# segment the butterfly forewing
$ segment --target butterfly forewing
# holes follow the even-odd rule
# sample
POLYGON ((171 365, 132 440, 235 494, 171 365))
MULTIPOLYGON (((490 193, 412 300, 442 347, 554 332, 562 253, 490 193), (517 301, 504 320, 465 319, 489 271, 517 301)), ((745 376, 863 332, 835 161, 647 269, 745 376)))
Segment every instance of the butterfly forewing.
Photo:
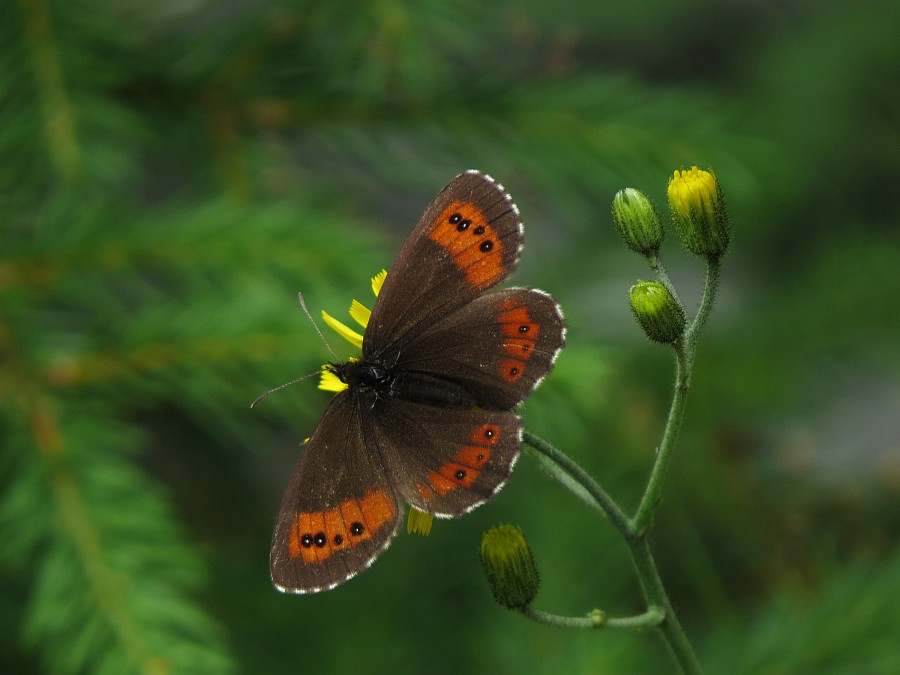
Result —
POLYGON ((371 401, 348 390, 333 399, 306 446, 282 501, 272 542, 270 568, 273 583, 282 591, 296 593, 317 592, 332 588, 366 567, 389 543, 401 519, 401 511, 384 463, 370 448, 364 434, 363 420, 371 401))
POLYGON ((366 328, 363 348, 365 358, 390 360, 422 330, 461 307, 508 276, 517 264, 522 242, 522 229, 518 209, 502 186, 487 175, 471 171, 457 176, 431 203, 404 244, 390 269, 366 328))

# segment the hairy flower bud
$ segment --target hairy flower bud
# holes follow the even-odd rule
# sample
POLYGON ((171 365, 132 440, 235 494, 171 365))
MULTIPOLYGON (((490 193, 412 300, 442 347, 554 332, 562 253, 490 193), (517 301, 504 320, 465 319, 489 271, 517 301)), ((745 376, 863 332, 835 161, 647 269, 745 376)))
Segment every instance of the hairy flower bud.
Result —
POLYGON ((514 525, 504 524, 490 528, 483 536, 480 549, 480 557, 492 594, 498 603, 510 609, 522 609, 530 605, 537 593, 539 584, 539 576, 531 550, 521 530, 514 525))
POLYGON ((686 316, 683 307, 663 283, 652 281, 640 281, 630 288, 628 295, 631 308, 639 324, 649 339, 665 344, 675 344, 682 336, 686 323, 686 316))
POLYGON ((641 192, 633 188, 625 188, 617 193, 614 198, 612 208, 613 216, 619 231, 627 246, 638 253, 648 257, 658 252, 662 242, 664 232, 656 211, 646 196, 641 192))
POLYGON ((719 258, 726 250, 730 241, 730 224, 725 207, 724 198, 720 185, 712 173, 693 167, 689 170, 675 171, 668 185, 668 200, 673 221, 686 248, 691 252, 710 260, 719 258))

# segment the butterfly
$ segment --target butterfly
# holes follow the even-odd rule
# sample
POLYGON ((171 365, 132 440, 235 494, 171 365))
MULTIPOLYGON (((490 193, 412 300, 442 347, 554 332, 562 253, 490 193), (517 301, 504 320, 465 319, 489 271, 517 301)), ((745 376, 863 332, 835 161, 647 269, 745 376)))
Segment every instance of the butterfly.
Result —
POLYGON ((306 445, 284 495, 274 531, 270 559, 271 580, 278 590, 290 593, 313 593, 332 589, 368 567, 388 547, 401 522, 404 502, 437 517, 457 517, 490 500, 506 482, 521 450, 522 422, 513 411, 551 370, 565 340, 565 324, 559 305, 544 291, 519 288, 491 290, 514 271, 522 248, 523 232, 519 211, 504 187, 488 175, 472 170, 455 177, 432 201, 401 248, 386 277, 364 332, 361 358, 324 367, 348 386, 331 400, 306 445))

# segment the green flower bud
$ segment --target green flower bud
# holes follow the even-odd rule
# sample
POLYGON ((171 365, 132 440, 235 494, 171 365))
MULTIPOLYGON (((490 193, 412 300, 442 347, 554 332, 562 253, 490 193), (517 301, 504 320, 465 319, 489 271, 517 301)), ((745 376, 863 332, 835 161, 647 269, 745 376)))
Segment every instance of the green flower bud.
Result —
POLYGON ((668 185, 668 200, 673 221, 686 248, 691 252, 708 259, 717 259, 724 253, 730 243, 730 224, 725 207, 724 196, 720 185, 712 173, 693 167, 689 170, 675 171, 668 185))
POLYGON ((664 231, 654 207, 643 193, 633 188, 626 188, 618 192, 614 198, 612 208, 613 216, 620 234, 628 247, 640 254, 648 257, 657 253, 662 243, 664 231))
POLYGON ((498 603, 510 609, 524 609, 533 601, 538 591, 539 577, 536 565, 530 548, 521 530, 514 525, 504 524, 493 527, 483 535, 480 550, 480 557, 492 594, 498 603))
POLYGON ((653 281, 639 281, 629 289, 629 302, 632 310, 639 324, 649 339, 665 344, 675 344, 682 336, 686 323, 686 317, 684 309, 664 284, 653 281))

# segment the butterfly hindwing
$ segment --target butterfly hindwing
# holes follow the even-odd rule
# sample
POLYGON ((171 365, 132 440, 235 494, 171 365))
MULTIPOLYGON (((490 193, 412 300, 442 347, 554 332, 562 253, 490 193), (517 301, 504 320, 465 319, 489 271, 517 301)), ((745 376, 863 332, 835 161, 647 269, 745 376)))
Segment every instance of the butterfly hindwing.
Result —
POLYGON ((537 290, 512 288, 484 294, 421 332, 414 341, 404 346, 397 363, 399 369, 426 373, 461 385, 473 394, 479 406, 490 409, 509 410, 526 398, 550 370, 565 341, 565 327, 561 311, 549 294, 537 290))
POLYGON ((302 455, 282 501, 273 538, 270 559, 270 569, 273 582, 280 591, 295 593, 318 592, 332 588, 366 567, 387 547, 401 520, 401 510, 383 461, 373 454, 363 433, 363 416, 369 401, 351 392, 343 392, 332 400, 309 441, 305 444, 302 455))
POLYGON ((439 516, 447 517, 460 515, 489 500, 505 483, 519 454, 521 441, 521 420, 512 412, 446 408, 398 399, 383 400, 373 412, 374 422, 367 435, 384 456, 393 480, 404 499, 420 510, 439 516))
POLYGON ((367 326, 364 339, 364 357, 374 359, 397 352, 419 332, 467 303, 511 274, 517 263, 522 243, 522 227, 518 209, 504 188, 491 177, 476 171, 468 171, 458 176, 442 190, 429 206, 404 244, 390 269, 367 326))

